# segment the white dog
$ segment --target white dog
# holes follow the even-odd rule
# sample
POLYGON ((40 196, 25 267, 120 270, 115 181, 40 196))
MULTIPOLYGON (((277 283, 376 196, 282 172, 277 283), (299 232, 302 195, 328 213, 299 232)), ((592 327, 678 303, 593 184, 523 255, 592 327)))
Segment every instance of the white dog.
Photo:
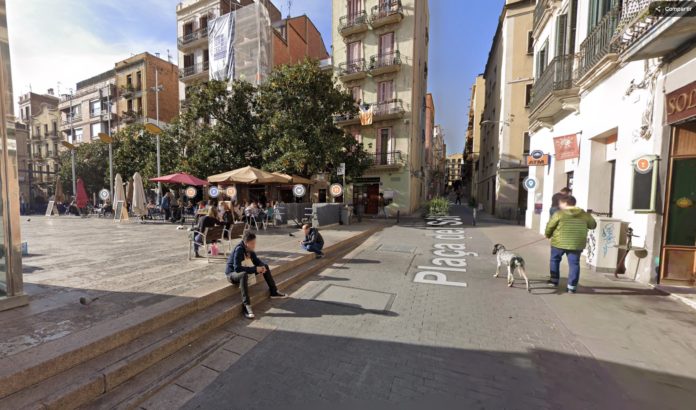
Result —
POLYGON ((493 250, 492 254, 497 256, 497 267, 494 277, 499 277, 501 266, 506 265, 507 267, 507 278, 508 286, 511 287, 514 283, 514 271, 517 271, 520 276, 525 279, 527 292, 531 292, 527 275, 526 275, 524 259, 520 256, 511 251, 507 251, 505 247, 501 244, 495 244, 493 250))

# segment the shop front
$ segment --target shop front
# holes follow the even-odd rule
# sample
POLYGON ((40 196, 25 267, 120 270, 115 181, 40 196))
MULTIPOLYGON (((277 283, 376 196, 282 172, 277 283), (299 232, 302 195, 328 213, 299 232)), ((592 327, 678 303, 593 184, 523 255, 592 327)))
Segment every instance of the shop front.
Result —
POLYGON ((7 24, 4 0, 0 0, 0 120, 0 152, 0 311, 26 304, 28 299, 23 292, 21 250, 21 241, 19 225, 19 195, 17 157, 17 144, 14 131, 14 122, 5 119, 14 119, 9 48, 7 33, 7 24))
POLYGON ((665 203, 665 219, 661 255, 660 283, 669 284, 696 286, 696 81, 688 85, 668 94, 665 101, 667 121, 671 128, 671 135, 665 203))

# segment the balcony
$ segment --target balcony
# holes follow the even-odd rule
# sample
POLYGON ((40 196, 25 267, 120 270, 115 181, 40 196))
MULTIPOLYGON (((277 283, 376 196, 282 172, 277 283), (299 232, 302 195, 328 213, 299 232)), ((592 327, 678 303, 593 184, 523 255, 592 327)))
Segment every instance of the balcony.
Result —
POLYGON ((375 55, 370 58, 369 71, 372 76, 376 76, 399 71, 402 63, 399 50, 394 52, 375 55))
POLYGON ((179 71, 179 77, 183 82, 195 80, 208 75, 209 62, 204 60, 204 62, 183 67, 179 71))
POLYGON ((125 111, 122 114, 122 118, 125 123, 131 123, 136 121, 142 118, 142 114, 143 114, 141 109, 137 110, 133 110, 125 111))
POLYGON ((339 23, 338 30, 342 36, 348 36, 364 32, 368 30, 368 23, 367 15, 366 11, 362 11, 355 14, 343 16, 339 19, 339 23))
POLYGON ((127 85, 122 85, 120 88, 120 93, 121 97, 126 98, 126 99, 131 98, 142 92, 142 84, 125 84, 127 85))
POLYGON ((534 38, 537 38, 540 30, 547 24, 550 18, 554 13, 555 9, 563 2, 560 0, 538 0, 535 7, 534 12, 533 18, 534 38))
POLYGON ((533 121, 548 118, 552 119, 577 104, 578 94, 578 88, 574 86, 573 79, 573 67, 575 59, 575 55, 562 55, 554 58, 535 82, 532 91, 532 96, 530 104, 530 119, 533 121))
POLYGON ((400 150, 391 152, 369 153, 370 157, 371 168, 376 169, 385 170, 389 170, 398 169, 405 165, 405 156, 403 156, 400 150))
POLYGON ((355 125, 360 124, 360 120, 359 115, 356 111, 352 113, 337 114, 333 116, 333 120, 335 125, 343 127, 344 126, 355 125))
POLYGON ((341 63, 340 63, 338 67, 338 75, 341 81, 347 82, 356 80, 363 79, 367 76, 367 73, 365 65, 365 59, 359 59, 341 63))
POLYGON ((72 126, 71 125, 79 122, 83 120, 81 114, 72 114, 72 120, 68 114, 65 119, 62 120, 62 126, 63 128, 72 126))
POLYGON ((373 28, 381 27, 390 24, 398 23, 403 20, 404 16, 401 0, 388 0, 386 1, 380 1, 380 5, 372 7, 371 12, 370 23, 373 28))
MULTIPOLYGON (((632 61, 663 57, 678 49, 684 44, 696 37, 696 25, 693 20, 696 15, 696 8, 687 18, 682 11, 681 15, 675 12, 661 14, 656 10, 651 10, 651 2, 655 8, 656 3, 649 0, 634 1, 631 8, 624 6, 621 29, 618 35, 619 42, 618 49, 622 61, 632 61)), ((682 5, 694 7, 695 3, 688 1, 681 1, 682 5)))
POLYGON ((184 35, 178 38, 178 46, 180 50, 186 50, 194 47, 207 41, 208 35, 208 28, 206 27, 201 29, 200 29, 184 35))
POLYGON ((403 105, 402 100, 398 99, 388 100, 390 101, 379 102, 373 106, 373 121, 383 121, 403 118, 405 111, 403 105))
POLYGON ((579 58, 576 77, 578 85, 584 88, 588 88, 597 81, 602 78, 618 65, 618 54, 617 56, 619 42, 617 40, 616 31, 620 19, 621 9, 617 7, 608 12, 602 19, 590 32, 587 37, 580 46, 579 58))

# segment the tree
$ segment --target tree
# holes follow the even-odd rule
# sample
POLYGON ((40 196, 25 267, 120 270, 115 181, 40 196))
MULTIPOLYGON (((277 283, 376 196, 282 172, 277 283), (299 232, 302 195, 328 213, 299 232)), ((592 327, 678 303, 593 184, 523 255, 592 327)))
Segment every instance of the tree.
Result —
MULTIPOLYGON (((148 132, 142 123, 129 125, 113 135, 114 141, 113 145, 114 155, 114 173, 120 173, 125 181, 137 171, 142 175, 144 181, 157 176, 157 136, 148 132)), ((175 134, 171 132, 163 132, 160 136, 160 152, 161 176, 178 171, 180 163, 181 153, 180 142, 175 134)))
POLYGON ((256 89, 252 84, 242 81, 234 81, 228 90, 228 83, 220 81, 211 81, 194 86, 190 91, 185 110, 168 131, 181 135, 183 153, 181 169, 203 178, 212 175, 249 165, 260 167, 262 146, 257 134, 258 118, 255 114, 255 99, 256 89))
MULTIPOLYGON (((108 153, 108 145, 97 142, 83 144, 77 145, 75 149, 75 160, 76 178, 82 178, 85 184, 85 187, 89 195, 109 186, 108 175, 108 168, 109 164, 108 153)), ((72 160, 70 151, 62 151, 59 157, 59 168, 58 173, 65 193, 72 193, 72 160)))
POLYGON ((278 67, 270 75, 266 82, 259 87, 256 104, 259 120, 258 134, 263 148, 264 167, 269 170, 308 176, 323 172, 332 172, 341 161, 347 163, 348 177, 360 176, 369 165, 363 147, 351 136, 347 134, 333 123, 333 114, 357 110, 351 96, 336 86, 331 72, 320 69, 318 62, 306 60, 300 64, 278 67))

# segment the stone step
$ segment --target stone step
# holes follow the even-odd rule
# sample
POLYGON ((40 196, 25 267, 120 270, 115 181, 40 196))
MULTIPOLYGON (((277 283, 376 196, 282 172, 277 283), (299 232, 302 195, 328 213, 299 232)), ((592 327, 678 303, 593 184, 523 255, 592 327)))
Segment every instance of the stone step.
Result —
MULTIPOLYGON (((223 281, 193 290, 183 296, 166 300, 115 320, 99 324, 91 328, 6 358, 0 372, 0 408, 74 408, 93 401, 166 358, 185 348, 188 344, 240 316, 241 308, 238 290, 223 281)), ((371 229, 326 248, 330 258, 315 260, 312 255, 306 255, 277 268, 273 271, 280 289, 286 288, 323 269, 378 230, 371 229)), ((267 298, 266 286, 261 283, 251 289, 255 303, 267 298)))

